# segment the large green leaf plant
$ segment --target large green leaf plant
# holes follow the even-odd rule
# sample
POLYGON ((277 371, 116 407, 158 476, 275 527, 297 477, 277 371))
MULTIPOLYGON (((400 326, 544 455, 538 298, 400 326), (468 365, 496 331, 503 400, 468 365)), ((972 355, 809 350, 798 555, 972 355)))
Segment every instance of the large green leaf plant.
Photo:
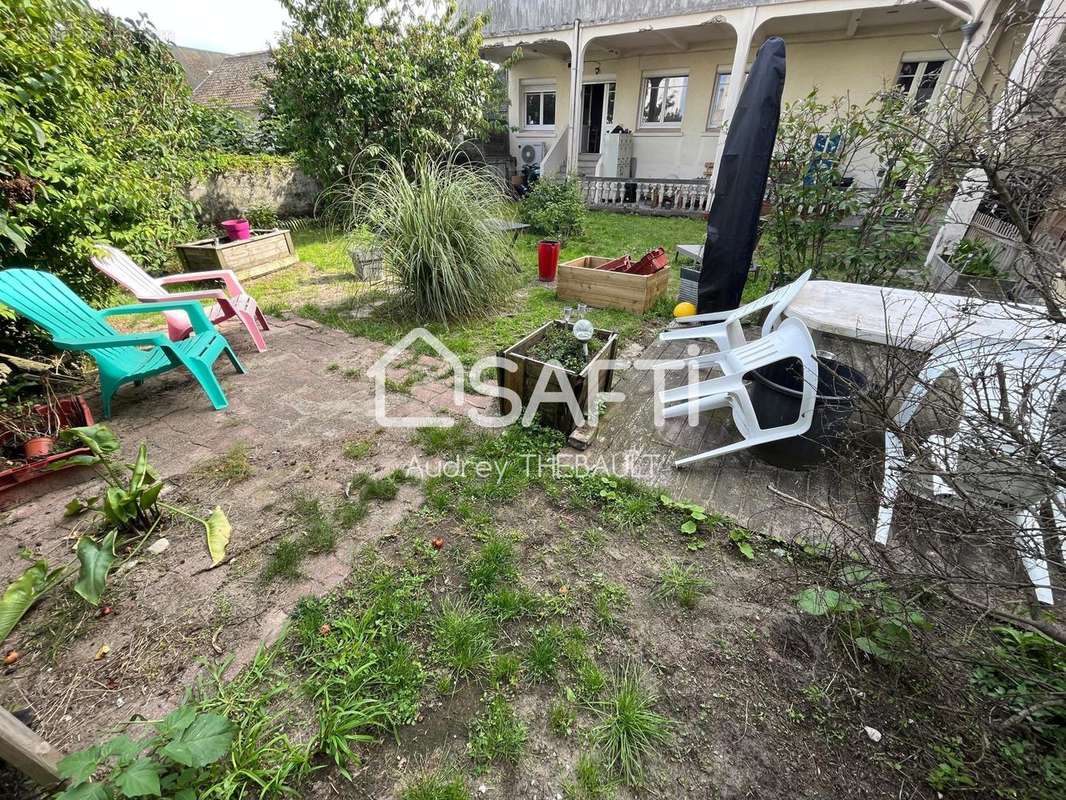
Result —
POLYGON ((165 797, 177 800, 196 800, 201 787, 210 783, 211 767, 225 757, 229 751, 233 737, 233 727, 226 718, 215 714, 199 713, 193 706, 182 705, 154 725, 154 735, 140 741, 122 733, 108 741, 71 754, 59 762, 58 769, 62 777, 68 781, 68 788, 56 796, 58 800, 112 800, 116 798, 165 797))
POLYGON ((98 495, 72 500, 66 507, 67 516, 96 513, 100 524, 80 536, 75 547, 76 562, 50 570, 46 561, 38 560, 9 586, 0 599, 0 642, 5 638, 30 608, 63 580, 76 567, 79 572, 73 591, 93 606, 99 605, 105 591, 109 572, 117 560, 132 557, 157 528, 165 511, 189 518, 203 526, 212 567, 224 561, 231 534, 230 523, 221 508, 217 506, 206 519, 159 499, 165 483, 148 462, 147 447, 142 443, 133 464, 116 463, 114 456, 121 449, 117 437, 103 424, 62 430, 60 438, 70 444, 89 451, 56 463, 56 467, 75 465, 96 466, 105 482, 105 489, 98 495))

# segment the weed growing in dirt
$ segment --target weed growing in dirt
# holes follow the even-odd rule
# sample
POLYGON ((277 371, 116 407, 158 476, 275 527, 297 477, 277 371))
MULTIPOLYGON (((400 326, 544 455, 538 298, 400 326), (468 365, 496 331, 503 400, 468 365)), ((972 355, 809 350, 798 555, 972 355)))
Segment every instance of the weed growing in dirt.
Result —
POLYGON ((593 610, 600 626, 606 629, 617 627, 619 623, 619 614, 628 607, 630 600, 625 587, 619 584, 597 579, 594 584, 595 586, 592 598, 593 602, 593 610))
POLYGON ((556 678, 559 657, 564 641, 564 635, 561 629, 555 625, 548 625, 533 632, 531 641, 523 656, 524 673, 532 683, 553 682, 556 678))
POLYGON ((626 530, 639 530, 645 528, 655 517, 659 507, 658 495, 641 484, 629 478, 612 476, 602 473, 580 473, 574 472, 567 475, 566 482, 570 489, 572 502, 579 507, 598 507, 604 524, 609 528, 620 528, 626 530))
POLYGON ((610 800, 615 797, 614 781, 601 762, 595 755, 583 751, 579 756, 575 766, 573 778, 563 784, 563 795, 566 800, 610 800))
POLYGON ((470 800, 471 795, 464 778, 454 767, 445 767, 423 775, 403 789, 400 796, 401 800, 470 800))
POLYGON ((526 743, 528 732, 526 727, 517 716, 508 700, 500 694, 492 697, 484 711, 474 719, 469 728, 467 749, 468 753, 475 763, 482 767, 493 761, 508 761, 514 764, 518 760, 526 743))
POLYGON ((349 528, 353 527, 367 517, 369 509, 367 503, 360 501, 344 501, 340 503, 334 511, 334 519, 339 526, 349 528))
POLYGON ((548 709, 548 727, 553 734, 564 738, 573 735, 576 724, 576 714, 572 700, 563 695, 552 700, 548 709))
POLYGON ((483 595, 483 602, 492 615, 501 623, 535 611, 538 605, 537 598, 525 589, 518 587, 505 586, 483 595))
POLYGON ((303 599, 293 614, 294 630, 300 647, 294 661, 306 671, 305 690, 322 711, 319 720, 323 735, 330 735, 331 756, 346 758, 345 743, 360 741, 358 737, 412 722, 418 713, 420 692, 426 675, 406 636, 429 605, 423 576, 401 569, 375 564, 364 567, 357 577, 357 588, 340 600, 303 599))
POLYGON ((215 458, 199 463, 192 471, 193 477, 202 480, 228 485, 246 480, 252 476, 253 472, 250 462, 248 448, 243 442, 234 445, 224 454, 215 458))
POLYGON ((597 664, 590 659, 577 666, 575 671, 576 685, 576 693, 579 699, 585 702, 591 701, 600 695, 606 686, 606 678, 597 664))
POLYGON ((708 591, 711 586, 710 582, 698 576, 696 566, 683 564, 678 561, 669 561, 659 577, 657 585, 653 591, 653 596, 662 602, 670 601, 688 609, 695 608, 700 596, 708 591))
POLYGON ((264 566, 260 581, 265 584, 277 579, 293 581, 299 580, 302 576, 301 566, 306 554, 301 542, 296 537, 284 537, 278 544, 264 566))
POLYGON ((489 677, 492 685, 499 688, 517 687, 521 671, 521 660, 517 654, 511 653, 501 653, 495 657, 490 668, 489 677))
POLYGON ((251 664, 229 682, 223 676, 230 662, 226 661, 208 668, 207 677, 198 684, 193 693, 199 710, 224 716, 232 723, 235 732, 224 770, 212 782, 210 796, 222 800, 237 800, 248 796, 249 787, 253 786, 260 797, 285 795, 312 771, 311 759, 313 743, 296 741, 288 732, 293 726, 293 709, 288 705, 297 694, 290 678, 275 662, 280 647, 260 649, 251 664))
POLYGON ((484 612, 463 601, 445 597, 433 626, 435 657, 458 676, 469 676, 480 672, 487 667, 492 657, 493 637, 493 625, 484 612))
POLYGON ((319 499, 299 498, 295 501, 294 510, 299 524, 303 529, 301 536, 301 543, 308 554, 317 555, 333 551, 336 546, 337 536, 330 520, 321 507, 319 499))
POLYGON ((380 500, 392 500, 397 496, 400 485, 414 481, 403 469, 395 469, 387 476, 380 478, 374 478, 370 473, 358 473, 352 478, 347 487, 346 493, 349 498, 357 496, 360 501, 365 503, 380 500))
POLYGON ((671 721, 652 710, 659 696, 647 685, 647 674, 639 671, 636 666, 629 664, 613 677, 606 696, 592 705, 600 720, 590 731, 589 737, 606 766, 630 786, 637 786, 643 783, 646 772, 646 760, 670 741, 671 721))
POLYGON ((374 446, 372 440, 365 440, 359 439, 346 441, 342 448, 342 452, 345 457, 352 460, 360 460, 370 455, 373 451, 374 446))
POLYGON ((294 536, 287 536, 280 541, 264 566, 260 582, 268 583, 276 579, 291 581, 299 580, 303 575, 301 567, 305 558, 330 552, 336 548, 337 534, 332 521, 322 508, 319 499, 301 497, 296 499, 293 509, 294 523, 300 532, 294 536))
POLYGON ((417 429, 412 438, 412 443, 416 445, 428 456, 454 456, 468 452, 479 440, 478 436, 464 420, 450 427, 429 427, 417 429))
POLYGON ((504 533, 494 532, 484 541, 479 549, 469 560, 466 566, 467 580, 472 596, 483 596, 502 586, 511 588, 517 580, 518 574, 514 541, 504 533))
POLYGON ((316 741, 316 749, 332 761, 341 775, 349 781, 353 778, 347 766, 351 764, 360 765, 360 759, 354 748, 375 741, 377 737, 372 731, 382 726, 387 715, 386 703, 373 697, 342 696, 335 699, 329 694, 323 694, 318 713, 318 735, 316 741))

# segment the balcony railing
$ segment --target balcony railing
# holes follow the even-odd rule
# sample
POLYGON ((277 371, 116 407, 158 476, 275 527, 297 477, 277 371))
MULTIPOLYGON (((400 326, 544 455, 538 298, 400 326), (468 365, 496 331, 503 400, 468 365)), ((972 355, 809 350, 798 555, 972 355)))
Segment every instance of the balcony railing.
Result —
POLYGON ((669 216, 700 216, 709 210, 711 194, 709 180, 703 179, 614 178, 585 176, 581 180, 585 204, 591 209, 669 216))

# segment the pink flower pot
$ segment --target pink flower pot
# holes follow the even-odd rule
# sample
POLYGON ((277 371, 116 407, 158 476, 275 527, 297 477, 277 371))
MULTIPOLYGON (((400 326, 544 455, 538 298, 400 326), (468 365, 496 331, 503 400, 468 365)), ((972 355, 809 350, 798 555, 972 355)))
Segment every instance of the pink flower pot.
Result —
POLYGON ((247 219, 230 219, 220 223, 221 227, 225 233, 226 237, 232 241, 241 240, 246 240, 250 238, 250 225, 247 219))

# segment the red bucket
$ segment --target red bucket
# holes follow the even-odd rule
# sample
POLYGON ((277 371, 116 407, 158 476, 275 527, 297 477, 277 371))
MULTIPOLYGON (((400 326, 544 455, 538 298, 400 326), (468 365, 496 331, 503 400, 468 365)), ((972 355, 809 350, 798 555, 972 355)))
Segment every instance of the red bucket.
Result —
POLYGON ((556 279, 557 268, 560 254, 561 242, 554 240, 541 240, 538 244, 538 266, 539 280, 545 282, 550 282, 556 279))
POLYGON ((231 240, 245 240, 250 238, 250 223, 245 219, 233 219, 223 221, 220 224, 227 238, 231 240))

